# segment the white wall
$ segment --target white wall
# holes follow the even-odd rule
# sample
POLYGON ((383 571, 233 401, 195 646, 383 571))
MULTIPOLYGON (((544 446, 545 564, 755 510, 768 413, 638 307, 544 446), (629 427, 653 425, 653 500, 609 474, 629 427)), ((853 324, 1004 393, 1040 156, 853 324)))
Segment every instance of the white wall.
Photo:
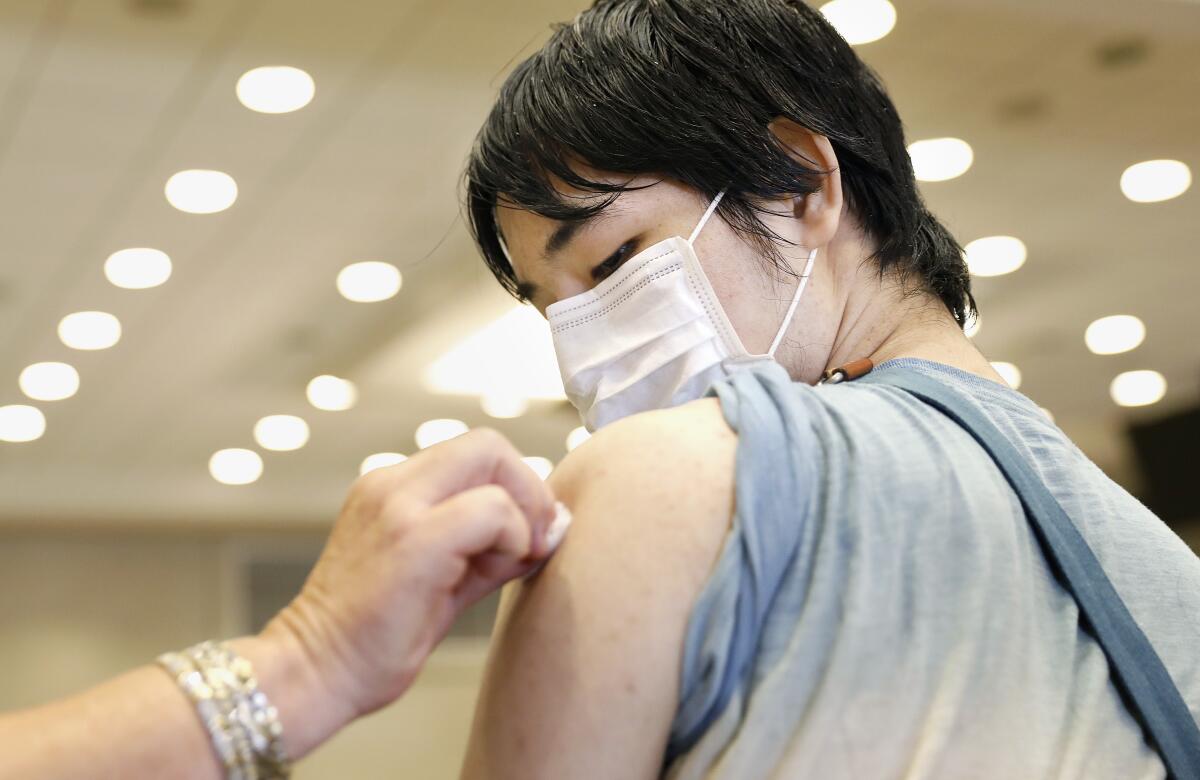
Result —
MULTIPOLYGON (((114 535, 0 533, 0 670, 0 710, 25 707, 71 693, 130 668, 152 661, 157 654, 208 638, 226 636, 231 619, 228 603, 228 562, 242 547, 238 538, 124 533, 114 535)), ((349 727, 297 768, 298 780, 377 780, 407 777, 435 780, 456 777, 483 665, 484 650, 480 642, 461 640, 437 651, 416 685, 397 705, 349 727)), ((280 542, 285 547, 296 543, 291 537, 280 542)))

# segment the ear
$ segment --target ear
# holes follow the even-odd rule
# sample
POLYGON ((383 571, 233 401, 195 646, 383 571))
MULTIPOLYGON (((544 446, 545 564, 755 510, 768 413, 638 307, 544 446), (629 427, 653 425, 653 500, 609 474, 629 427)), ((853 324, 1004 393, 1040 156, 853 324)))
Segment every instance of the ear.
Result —
POLYGON ((806 196, 798 195, 792 198, 792 209, 794 217, 801 222, 806 245, 811 247, 822 246, 830 242, 837 232, 844 204, 837 158, 830 142, 826 136, 815 133, 785 117, 778 117, 769 123, 768 129, 797 162, 824 172, 820 175, 820 189, 806 196))

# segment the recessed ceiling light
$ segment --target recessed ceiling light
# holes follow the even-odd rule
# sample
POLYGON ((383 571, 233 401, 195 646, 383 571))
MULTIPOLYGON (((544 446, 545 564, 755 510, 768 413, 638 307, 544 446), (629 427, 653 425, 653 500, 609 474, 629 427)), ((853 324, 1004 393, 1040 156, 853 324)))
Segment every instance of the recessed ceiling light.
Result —
POLYGON ((46 423, 43 413, 36 407, 18 404, 0 406, 0 441, 12 442, 16 443, 36 440, 44 434, 46 423))
POLYGON ((147 289, 161 285, 169 279, 172 271, 172 266, 169 256, 160 250, 149 248, 129 248, 115 252, 109 256, 104 265, 105 276, 115 286, 127 289, 147 289))
POLYGON ((1023 265, 1027 257, 1026 247, 1020 239, 1010 236, 992 236, 974 240, 967 244, 965 248, 968 269, 972 275, 983 277, 997 276, 1013 272, 1023 265))
POLYGON ((265 66, 249 70, 240 77, 236 86, 237 97, 244 106, 258 112, 276 114, 292 112, 304 107, 312 100, 315 93, 315 83, 308 73, 298 68, 287 66, 265 66))
POLYGON ((330 375, 322 375, 316 377, 309 382, 306 388, 306 394, 309 401, 315 408, 331 411, 340 411, 352 408, 357 402, 358 394, 356 386, 351 381, 330 375))
POLYGON ((367 456, 362 462, 360 466, 360 475, 379 468, 389 467, 406 461, 407 457, 403 454, 391 452, 382 452, 367 456))
POLYGON ((1164 397, 1166 390, 1166 380, 1160 372, 1149 370, 1137 370, 1122 373, 1115 377, 1110 386, 1110 395, 1118 405, 1126 407, 1136 407, 1154 404, 1164 397))
POLYGON ((969 318, 964 327, 964 334, 969 338, 974 338, 978 333, 981 327, 981 319, 977 312, 974 316, 969 318))
POLYGON ((230 207, 236 200, 238 193, 237 185, 232 177, 222 171, 193 169, 181 171, 171 176, 165 186, 166 198, 171 205, 184 212, 199 214, 208 214, 222 211, 230 207))
POLYGON ((121 336, 121 328, 119 320, 112 314, 96 311, 86 311, 69 314, 60 321, 57 331, 61 342, 71 348, 81 350, 97 350, 109 348, 116 344, 121 336))
POLYGON ((883 38, 894 28, 897 16, 895 8, 889 0, 832 0, 820 7, 820 11, 826 18, 851 45, 865 44, 883 38))
POLYGON ((1113 315, 1096 320, 1089 325, 1085 332, 1085 343, 1090 351, 1099 355, 1118 354, 1132 350, 1142 343, 1146 333, 1144 324, 1139 318, 1129 315, 1113 315))
POLYGON ((1128 167, 1121 176, 1120 185, 1123 194, 1132 201, 1142 203, 1165 201, 1179 196, 1189 188, 1191 183, 1191 173, 1187 165, 1181 161, 1164 159, 1146 161, 1128 167))
POLYGON ((962 175, 970 168, 973 162, 973 151, 968 143, 960 139, 948 137, 917 141, 907 146, 916 177, 919 181, 934 182, 949 180, 962 175))
POLYGON ((30 398, 42 401, 52 401, 65 399, 74 395, 78 390, 80 382, 78 371, 69 364, 60 362, 42 362, 28 365, 19 375, 19 387, 30 398))
POLYGON ((255 424, 253 433, 255 439, 263 448, 274 451, 291 451, 301 448, 307 443, 310 434, 309 427, 304 419, 293 415, 271 415, 262 418, 255 424))
POLYGON ((342 296, 351 301, 358 302, 376 302, 388 299, 396 295, 401 288, 402 278, 399 269, 389 263, 374 261, 366 261, 352 264, 342 268, 337 277, 337 287, 342 296))
POLYGON ((523 457, 522 461, 532 469, 541 479, 545 480, 553 470, 554 464, 547 458, 537 456, 523 457))
POLYGON ((568 452, 573 451, 591 436, 587 429, 581 426, 574 429, 570 432, 566 440, 566 445, 568 452))
POLYGON ((467 432, 469 429, 465 422, 455 419, 434 419, 421 424, 416 431, 415 438, 418 448, 423 449, 448 440, 467 432))
POLYGON ((1022 381, 1022 375, 1017 366, 1009 362, 997 361, 993 361, 991 364, 993 368, 1005 381, 1012 389, 1019 389, 1022 381))
POLYGON ((502 392, 492 392, 481 397, 481 407, 485 413, 492 417, 500 419, 509 419, 519 417, 527 412, 529 405, 528 399, 514 394, 502 392))
POLYGON ((239 448, 221 449, 212 455, 209 462, 209 470, 212 477, 220 483, 230 485, 241 485, 253 483, 260 477, 263 471, 263 461, 257 453, 251 450, 239 448))
POLYGON ((429 366, 424 378, 427 388, 434 393, 469 395, 506 394, 512 397, 541 400, 566 400, 548 323, 532 306, 518 305, 453 347, 429 366))

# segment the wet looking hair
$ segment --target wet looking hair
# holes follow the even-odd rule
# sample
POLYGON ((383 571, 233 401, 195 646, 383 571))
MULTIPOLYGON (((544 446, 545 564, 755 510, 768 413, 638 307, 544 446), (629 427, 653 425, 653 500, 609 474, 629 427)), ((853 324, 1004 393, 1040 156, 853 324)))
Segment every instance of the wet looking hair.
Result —
POLYGON ((501 284, 518 298, 517 281, 500 245, 495 208, 516 206, 558 221, 582 220, 601 211, 629 186, 589 180, 571 163, 581 161, 595 169, 624 176, 648 175, 675 180, 709 198, 728 187, 717 213, 779 265, 779 238, 759 218, 767 200, 816 192, 825 171, 796 160, 767 127, 780 116, 828 138, 836 154, 848 207, 877 248, 872 256, 881 274, 893 270, 939 298, 962 325, 976 309, 961 248, 949 231, 927 210, 918 190, 897 111, 878 78, 819 12, 796 0, 599 0, 570 24, 557 25, 548 43, 509 75, 472 149, 465 175, 470 228, 486 262, 501 284), (586 198, 565 194, 554 187, 555 179, 591 195, 586 198))

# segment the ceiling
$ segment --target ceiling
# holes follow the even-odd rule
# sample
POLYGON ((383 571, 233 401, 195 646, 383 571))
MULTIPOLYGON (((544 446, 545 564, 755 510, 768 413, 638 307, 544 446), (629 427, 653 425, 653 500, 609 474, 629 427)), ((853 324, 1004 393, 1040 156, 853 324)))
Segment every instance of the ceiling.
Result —
MULTIPOLYGON (((25 403, 16 378, 28 363, 61 359, 77 367, 83 384, 72 399, 37 404, 47 415, 47 433, 33 443, 0 443, 0 525, 311 526, 330 522, 366 454, 385 450, 412 452, 414 428, 428 418, 449 416, 502 429, 527 453, 557 460, 577 419, 566 404, 542 401, 518 420, 489 420, 475 398, 432 395, 420 375, 433 359, 510 306, 477 259, 459 217, 459 176, 469 145, 507 68, 544 39, 550 22, 570 18, 584 3, 566 0, 362 0, 352 3, 281 0, 8 0, 0 6, 0 404, 25 403), (309 444, 295 452, 264 452, 264 476, 247 487, 220 485, 208 475, 207 460, 218 448, 253 447, 252 425, 266 414, 300 414, 312 426, 309 444), (233 86, 243 71, 264 64, 295 64, 315 77, 317 99, 297 113, 265 116, 244 109, 233 86), (234 175, 241 194, 231 210, 211 215, 184 214, 166 204, 162 184, 185 168, 216 168, 234 175), (170 282, 150 290, 118 290, 101 270, 109 253, 132 245, 162 248, 175 262, 170 282), (339 297, 333 281, 343 265, 363 259, 391 261, 405 273, 402 292, 384 303, 356 304, 339 297), (97 309, 119 316, 124 337, 113 349, 77 353, 57 341, 56 323, 69 312, 97 309), (317 412, 304 399, 307 380, 325 372, 357 381, 362 399, 350 412, 317 412)), ((976 281, 983 325, 976 341, 990 358, 1019 364, 1028 393, 1105 469, 1136 488, 1123 430, 1129 421, 1195 403, 1200 392, 1200 344, 1195 338, 1200 270, 1194 249, 1200 228, 1200 192, 1158 204, 1133 204, 1116 186, 1123 168, 1144 159, 1176 158, 1200 172, 1200 4, 1181 0, 1046 2, 1039 0, 895 0, 900 20, 890 37, 858 48, 888 83, 912 139, 952 135, 971 142, 977 161, 959 180, 925 185, 926 199, 963 242, 1000 232, 1019 236, 1029 248, 1029 262, 1015 274, 976 281), (1147 342, 1129 354, 1101 358, 1086 351, 1081 336, 1089 321, 1113 313, 1137 314, 1148 326, 1147 342), (1145 411, 1119 409, 1107 397, 1113 375, 1132 368, 1156 368, 1170 383, 1165 401, 1145 411)))

